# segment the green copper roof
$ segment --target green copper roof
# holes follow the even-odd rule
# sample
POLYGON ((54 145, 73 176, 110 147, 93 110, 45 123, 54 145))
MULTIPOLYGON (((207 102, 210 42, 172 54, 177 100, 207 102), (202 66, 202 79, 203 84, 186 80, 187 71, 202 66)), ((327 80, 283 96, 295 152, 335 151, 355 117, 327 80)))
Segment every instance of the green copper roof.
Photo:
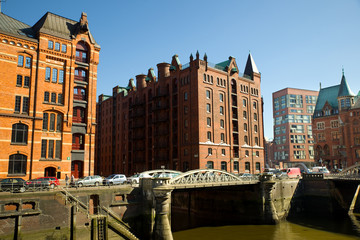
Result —
POLYGON ((224 71, 226 70, 226 67, 228 67, 231 61, 232 60, 226 60, 226 61, 219 63, 215 65, 216 68, 224 71))
POLYGON ((332 108, 337 109, 338 107, 338 102, 337 98, 340 86, 341 85, 335 85, 335 86, 324 88, 321 89, 318 96, 317 102, 315 108, 315 112, 318 111, 322 111, 323 108, 326 102, 328 102, 331 106, 332 108))
POLYGON ((355 96, 355 95, 351 90, 348 85, 345 77, 343 73, 342 77, 339 90, 338 95, 338 97, 347 96, 355 96))

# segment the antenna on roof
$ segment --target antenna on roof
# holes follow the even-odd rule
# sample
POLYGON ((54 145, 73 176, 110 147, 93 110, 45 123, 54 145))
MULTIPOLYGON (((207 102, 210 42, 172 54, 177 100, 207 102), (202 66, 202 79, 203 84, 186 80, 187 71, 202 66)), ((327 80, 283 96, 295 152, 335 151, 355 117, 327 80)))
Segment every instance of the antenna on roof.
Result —
POLYGON ((2 12, 1 9, 1 4, 2 2, 6 2, 6 0, 0 0, 0 14, 2 12))
POLYGON ((2 2, 6 2, 6 0, 0 0, 0 14, 1 12, 1 4, 2 2))

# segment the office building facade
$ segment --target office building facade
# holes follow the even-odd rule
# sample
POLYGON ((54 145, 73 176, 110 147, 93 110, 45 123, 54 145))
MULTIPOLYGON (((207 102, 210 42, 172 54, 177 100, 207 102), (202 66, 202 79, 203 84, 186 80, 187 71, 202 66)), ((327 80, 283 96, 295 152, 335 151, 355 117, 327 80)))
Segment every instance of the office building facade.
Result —
POLYGON ((300 163, 304 163, 309 166, 313 165, 314 159, 314 142, 312 130, 312 117, 317 99, 318 92, 309 90, 290 88, 286 88, 273 93, 272 97, 273 99, 274 136, 274 162, 281 167, 290 167, 300 163))

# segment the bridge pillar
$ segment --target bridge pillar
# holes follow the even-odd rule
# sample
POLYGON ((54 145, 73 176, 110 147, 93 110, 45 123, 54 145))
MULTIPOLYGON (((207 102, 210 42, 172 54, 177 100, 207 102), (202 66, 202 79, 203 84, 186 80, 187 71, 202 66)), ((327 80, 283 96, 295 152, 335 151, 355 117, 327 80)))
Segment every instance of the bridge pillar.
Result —
POLYGON ((156 204, 155 213, 156 211, 155 220, 154 231, 154 235, 153 239, 156 240, 173 240, 173 239, 170 222, 169 220, 170 216, 171 196, 172 189, 153 189, 154 196, 155 198, 156 204))

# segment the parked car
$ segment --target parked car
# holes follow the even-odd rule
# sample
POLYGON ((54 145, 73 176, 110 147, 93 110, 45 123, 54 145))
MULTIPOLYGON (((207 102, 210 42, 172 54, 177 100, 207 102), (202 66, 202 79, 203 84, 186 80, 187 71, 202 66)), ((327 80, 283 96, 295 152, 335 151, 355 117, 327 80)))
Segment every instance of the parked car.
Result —
POLYGON ((82 178, 79 179, 69 184, 72 186, 78 187, 87 186, 98 186, 103 182, 103 178, 101 176, 97 175, 92 175, 94 176, 89 176, 82 178))
POLYGON ((272 174, 275 175, 276 178, 281 179, 289 178, 288 173, 287 175, 286 170, 284 171, 279 170, 281 169, 276 169, 268 168, 270 169, 265 169, 264 173, 268 174, 272 174))
POLYGON ((163 172, 165 173, 158 173, 153 175, 153 177, 158 178, 173 178, 181 174, 179 173, 169 173, 163 172))
POLYGON ((2 191, 19 192, 25 192, 26 190, 26 181, 21 178, 5 178, 7 179, 2 179, 0 182, 0 187, 2 191))
POLYGON ((60 184, 59 180, 55 177, 40 177, 35 179, 36 180, 44 181, 48 181, 49 183, 50 188, 53 189, 58 186, 60 185, 60 184))
POLYGON ((103 185, 113 185, 124 184, 127 180, 126 176, 123 174, 113 174, 109 176, 103 180, 103 185))
POLYGON ((283 170, 286 171, 287 174, 289 178, 300 178, 301 174, 300 168, 288 168, 283 170))
POLYGON ((128 183, 139 184, 140 180, 140 178, 151 178, 152 176, 147 173, 139 173, 141 174, 136 174, 128 178, 127 177, 127 181, 128 183))
POLYGON ((253 174, 249 173, 240 173, 239 176, 239 178, 246 180, 244 179, 250 179, 254 177, 253 174))
POLYGON ((328 174, 330 173, 328 169, 324 166, 316 166, 318 167, 313 167, 311 173, 319 173, 328 174))
POLYGON ((33 179, 26 181, 26 189, 29 190, 35 190, 50 189, 51 187, 50 188, 51 183, 49 179, 47 178, 35 178, 37 179, 33 179))

